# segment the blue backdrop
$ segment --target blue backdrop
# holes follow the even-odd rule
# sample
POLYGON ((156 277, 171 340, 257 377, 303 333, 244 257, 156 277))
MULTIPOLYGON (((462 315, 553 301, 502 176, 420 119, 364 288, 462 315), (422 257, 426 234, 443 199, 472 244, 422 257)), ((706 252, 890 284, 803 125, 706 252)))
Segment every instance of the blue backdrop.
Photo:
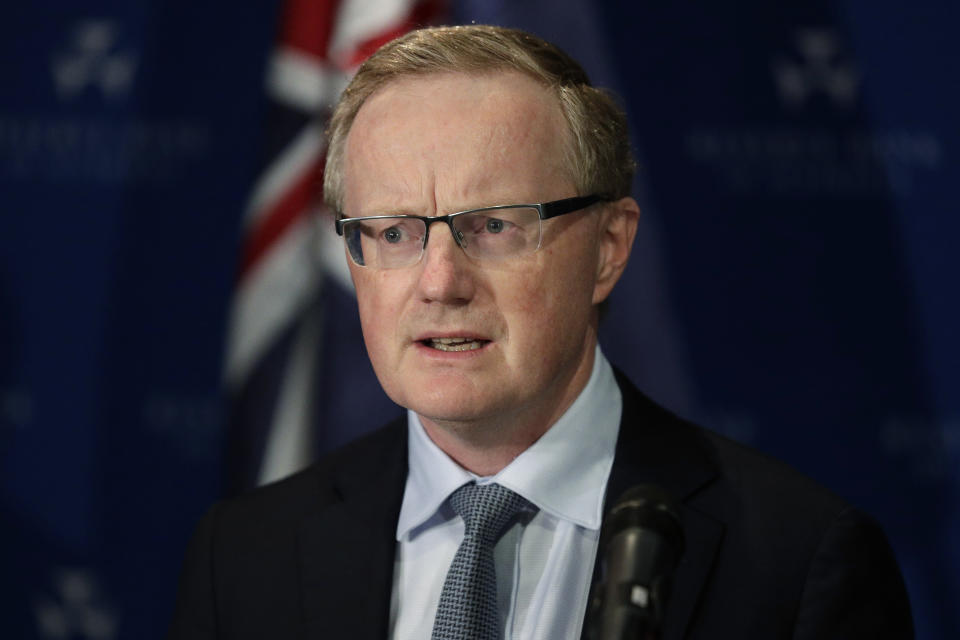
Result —
MULTIPOLYGON (((960 338, 957 196, 960 92, 957 82, 956 2, 784 2, 668 3, 462 0, 450 3, 451 21, 491 22, 527 28, 558 43, 583 62, 597 83, 617 90, 628 110, 642 167, 636 189, 645 213, 633 258, 601 333, 607 355, 656 398, 680 413, 788 461, 881 519, 904 569, 921 638, 960 638, 960 338)), ((160 638, 170 613, 181 554, 195 520, 222 492, 224 412, 221 386, 228 307, 237 267, 242 212, 262 151, 265 67, 275 34, 279 3, 42 0, 5 8, 0 26, 0 585, 0 636, 12 638, 160 638)), ((317 439, 322 449, 375 425, 388 406, 365 385, 361 397, 343 396, 333 379, 370 380, 349 295, 332 283, 324 289, 327 340, 348 350, 327 350, 318 394, 327 423, 361 403, 369 410, 346 431, 329 426, 317 439)))

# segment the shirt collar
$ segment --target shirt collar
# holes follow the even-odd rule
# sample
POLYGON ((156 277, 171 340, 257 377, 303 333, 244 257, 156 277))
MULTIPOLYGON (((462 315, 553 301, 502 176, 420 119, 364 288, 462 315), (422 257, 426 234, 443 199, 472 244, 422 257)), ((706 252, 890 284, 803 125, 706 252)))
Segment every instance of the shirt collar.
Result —
POLYGON ((622 408, 622 398, 611 367, 597 346, 593 369, 587 384, 573 403, 561 417, 544 435, 497 474, 488 478, 480 478, 459 466, 432 442, 425 432, 417 414, 408 410, 409 469, 397 529, 398 540, 424 525, 430 526, 439 515, 439 508, 453 491, 469 481, 495 482, 513 490, 550 515, 590 529, 599 529, 602 519, 603 498, 614 455, 622 408))

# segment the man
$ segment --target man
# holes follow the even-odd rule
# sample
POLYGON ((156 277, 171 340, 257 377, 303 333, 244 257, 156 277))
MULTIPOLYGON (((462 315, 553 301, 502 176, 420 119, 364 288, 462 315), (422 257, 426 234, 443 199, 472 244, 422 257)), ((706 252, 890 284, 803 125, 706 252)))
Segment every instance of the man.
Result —
POLYGON ((395 402, 409 410, 408 417, 326 458, 306 471, 210 510, 198 530, 187 556, 171 638, 579 638, 584 624, 604 509, 630 485, 654 483, 678 500, 686 546, 664 622, 664 638, 911 638, 910 613, 902 581, 883 534, 871 520, 787 467, 680 420, 649 401, 611 367, 597 346, 598 310, 625 269, 640 212, 629 195, 633 167, 623 115, 607 95, 591 86, 579 65, 554 47, 521 31, 475 26, 421 30, 386 45, 363 65, 345 92, 331 122, 325 193, 344 239, 367 349, 381 385, 395 402))

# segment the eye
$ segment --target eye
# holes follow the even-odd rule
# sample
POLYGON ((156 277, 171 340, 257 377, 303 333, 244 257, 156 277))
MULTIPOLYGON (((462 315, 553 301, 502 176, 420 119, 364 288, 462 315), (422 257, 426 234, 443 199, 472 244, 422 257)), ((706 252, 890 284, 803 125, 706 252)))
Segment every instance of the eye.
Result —
POLYGON ((388 243, 395 244, 403 241, 404 233, 400 228, 395 226, 387 229, 382 232, 383 239, 388 243))
POLYGON ((504 220, 495 218, 487 218, 485 225, 485 230, 487 233, 496 234, 501 233, 505 228, 507 224, 504 220))

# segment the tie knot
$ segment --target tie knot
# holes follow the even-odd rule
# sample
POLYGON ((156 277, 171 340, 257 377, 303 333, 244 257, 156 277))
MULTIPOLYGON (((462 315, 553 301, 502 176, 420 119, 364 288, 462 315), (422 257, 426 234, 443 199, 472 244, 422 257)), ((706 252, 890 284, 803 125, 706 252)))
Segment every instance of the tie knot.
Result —
POLYGON ((458 488, 450 497, 450 504, 454 511, 463 518, 467 536, 473 535, 485 540, 493 540, 498 536, 506 524, 522 509, 529 504, 527 500, 509 489, 497 484, 478 485, 474 482, 458 488))

